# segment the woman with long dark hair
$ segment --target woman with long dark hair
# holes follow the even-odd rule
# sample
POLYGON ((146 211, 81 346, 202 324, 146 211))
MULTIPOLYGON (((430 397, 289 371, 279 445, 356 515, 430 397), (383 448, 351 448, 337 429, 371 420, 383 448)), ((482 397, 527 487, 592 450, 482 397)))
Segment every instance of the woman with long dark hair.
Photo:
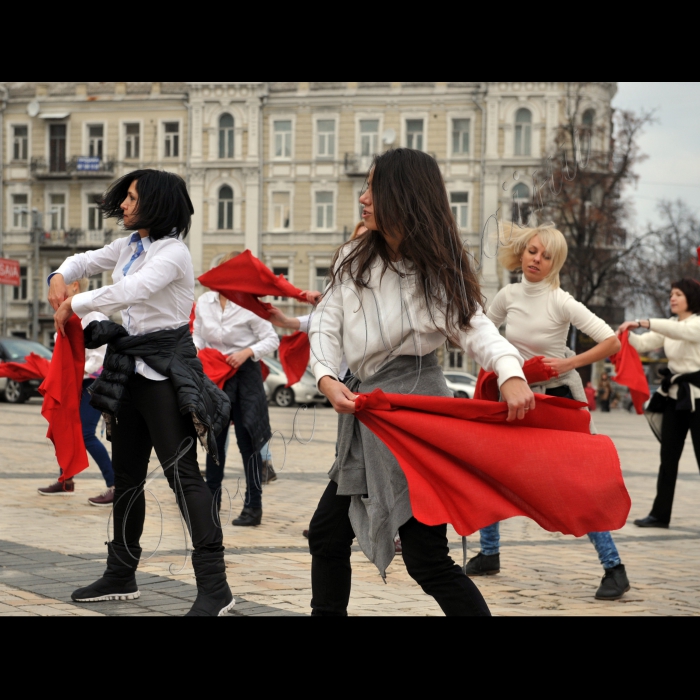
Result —
POLYGON ((310 321, 311 365, 319 386, 339 414, 338 456, 330 473, 331 480, 310 523, 309 542, 312 560, 312 615, 346 615, 351 585, 350 552, 354 537, 383 576, 395 553, 394 536, 400 534, 407 571, 448 615, 489 615, 488 607, 475 585, 450 558, 445 525, 427 526, 413 518, 406 479, 390 449, 353 417, 356 393, 375 390, 450 397, 435 351, 448 340, 473 356, 483 367, 497 372, 503 398, 508 404, 508 421, 523 417, 535 404, 522 372, 522 358, 482 313, 479 285, 452 213, 437 161, 423 152, 398 148, 375 158, 365 191, 360 198, 368 233, 339 248, 332 265, 331 282, 310 321), (346 386, 337 379, 344 352, 354 377, 346 386))
POLYGON ((679 463, 687 435, 690 430, 697 462, 700 468, 700 283, 690 278, 685 278, 671 284, 670 307, 673 319, 656 318, 624 322, 618 329, 618 333, 639 328, 650 330, 645 335, 629 334, 629 342, 639 353, 646 353, 662 347, 668 359, 668 368, 661 386, 657 391, 650 406, 663 414, 660 438, 661 446, 661 462, 658 476, 656 497, 649 515, 633 522, 639 527, 654 528, 668 528, 670 523, 679 463))
POLYGON ((105 194, 102 209, 105 216, 117 218, 131 234, 100 249, 70 256, 50 278, 49 300, 54 309, 56 330, 64 334, 64 325, 73 313, 82 318, 95 310, 108 315, 121 311, 123 327, 108 321, 90 324, 85 330, 86 347, 108 346, 102 374, 91 387, 91 404, 104 413, 111 445, 115 478, 113 542, 108 543, 107 569, 101 579, 71 594, 75 602, 136 599, 140 596, 135 576, 141 553, 140 541, 145 515, 144 486, 151 452, 154 447, 190 532, 194 549, 192 559, 199 595, 188 615, 213 616, 224 614, 234 603, 226 578, 221 530, 212 516, 212 495, 201 476, 197 460, 196 443, 198 436, 209 453, 216 456, 216 438, 229 416, 229 399, 204 376, 189 330, 189 318, 194 300, 194 271, 189 251, 183 240, 189 230, 193 210, 184 180, 175 174, 152 170, 137 170, 116 181, 105 194), (113 285, 67 297, 67 283, 105 271, 112 271, 113 285))

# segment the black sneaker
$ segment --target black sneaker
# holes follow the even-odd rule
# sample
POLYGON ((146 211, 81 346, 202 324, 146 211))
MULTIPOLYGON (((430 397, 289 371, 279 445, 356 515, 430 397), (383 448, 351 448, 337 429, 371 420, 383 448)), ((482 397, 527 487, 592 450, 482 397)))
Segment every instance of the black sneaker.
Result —
POLYGON ((630 590, 630 586, 623 563, 606 570, 601 582, 601 584, 594 597, 599 600, 616 600, 622 597, 624 593, 630 590))
POLYGON ((476 556, 469 560, 465 568, 465 574, 468 576, 494 575, 500 573, 500 554, 490 555, 485 555, 479 552, 476 556))
POLYGON ((261 524, 262 512, 262 508, 253 508, 245 507, 241 513, 231 524, 235 526, 257 526, 261 524))

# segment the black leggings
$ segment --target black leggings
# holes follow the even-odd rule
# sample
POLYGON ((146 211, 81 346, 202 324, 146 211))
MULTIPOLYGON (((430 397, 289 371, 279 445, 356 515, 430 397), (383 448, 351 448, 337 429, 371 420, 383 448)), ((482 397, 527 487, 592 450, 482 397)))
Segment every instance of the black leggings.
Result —
POLYGON ((679 463, 687 434, 690 429, 696 459, 700 468, 700 402, 696 402, 695 411, 676 410, 677 401, 669 398, 664 413, 661 440, 661 461, 657 483, 657 494, 650 514, 665 523, 670 523, 679 463))
MULTIPOLYGON (((337 484, 331 480, 322 497, 309 527, 309 545, 312 556, 312 615, 342 616, 347 614, 351 585, 351 546, 355 536, 349 517, 350 496, 337 496, 337 484)), ((445 525, 427 526, 412 518, 399 529, 405 565, 409 574, 427 594, 433 596, 445 614, 451 616, 489 616, 490 612, 479 590, 450 557, 445 525)))
POLYGON ((215 523, 212 514, 212 495, 201 476, 197 459, 197 438, 191 414, 182 415, 178 408, 175 390, 170 380, 156 381, 134 374, 128 381, 118 416, 112 423, 112 457, 115 476, 114 541, 129 546, 138 546, 142 532, 145 514, 145 499, 143 488, 148 470, 151 451, 155 448, 157 458, 165 467, 165 475, 188 525, 194 548, 201 552, 223 552, 221 529, 215 523), (177 481, 173 459, 182 441, 188 437, 193 439, 189 449, 177 462, 177 481))

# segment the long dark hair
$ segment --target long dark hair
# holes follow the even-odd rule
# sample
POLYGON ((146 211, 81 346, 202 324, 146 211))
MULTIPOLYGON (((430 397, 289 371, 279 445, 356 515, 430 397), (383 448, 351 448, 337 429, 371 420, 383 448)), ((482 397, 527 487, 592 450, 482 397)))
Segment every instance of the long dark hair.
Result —
POLYGON ((136 212, 137 220, 128 230, 147 229, 153 241, 171 235, 175 231, 184 238, 189 231, 194 210, 184 180, 176 174, 150 169, 144 169, 131 172, 114 182, 104 195, 101 205, 101 210, 106 218, 114 217, 123 223, 123 212, 120 207, 126 197, 131 183, 137 179, 138 205, 136 212))
POLYGON ((421 286, 428 310, 436 307, 444 311, 446 320, 445 334, 453 339, 459 330, 467 330, 482 300, 479 283, 461 239, 458 226, 452 213, 442 175, 435 159, 420 151, 399 147, 376 157, 370 170, 374 213, 378 229, 342 246, 336 253, 331 270, 331 285, 348 277, 359 287, 368 287, 369 270, 377 257, 383 262, 383 275, 389 267, 394 269, 386 238, 398 234, 403 236, 398 252, 404 260, 410 262, 421 286), (339 256, 346 251, 348 256, 336 267, 339 256))
POLYGON ((683 278, 672 283, 671 288, 680 290, 685 296, 687 301, 688 309, 692 314, 696 314, 700 313, 700 283, 691 278, 683 278))

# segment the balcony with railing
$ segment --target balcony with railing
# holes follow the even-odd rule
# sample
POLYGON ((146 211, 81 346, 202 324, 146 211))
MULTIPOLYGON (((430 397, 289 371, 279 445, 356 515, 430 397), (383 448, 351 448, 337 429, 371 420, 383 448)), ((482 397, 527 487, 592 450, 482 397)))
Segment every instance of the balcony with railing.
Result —
POLYGON ((373 160, 373 156, 350 153, 345 153, 344 160, 344 172, 346 176, 353 177, 366 177, 373 160))
POLYGON ((111 229, 86 231, 76 228, 65 230, 47 231, 40 234, 40 239, 39 243, 42 248, 67 249, 84 248, 89 249, 100 248, 112 241, 112 233, 111 229))
POLYGON ((74 156, 68 160, 58 157, 53 157, 48 160, 42 157, 35 157, 31 159, 30 167, 32 175, 39 179, 56 179, 69 178, 73 179, 84 178, 89 179, 110 178, 114 177, 116 162, 114 158, 107 158, 84 156, 74 156))

